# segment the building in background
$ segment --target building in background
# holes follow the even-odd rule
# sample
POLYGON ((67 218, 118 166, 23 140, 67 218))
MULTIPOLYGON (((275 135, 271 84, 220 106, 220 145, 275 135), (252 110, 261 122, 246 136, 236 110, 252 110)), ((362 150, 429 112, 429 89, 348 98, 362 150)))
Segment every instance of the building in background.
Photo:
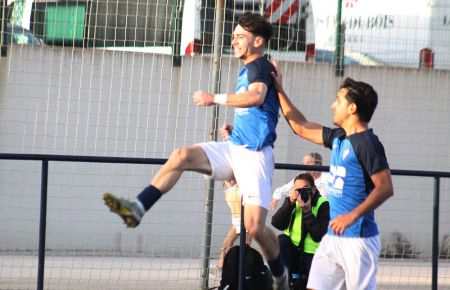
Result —
MULTIPOLYGON (((423 0, 414 1, 402 0, 391 1, 387 0, 374 1, 370 0, 342 0, 342 20, 345 29, 344 36, 344 49, 355 53, 359 53, 377 60, 384 65, 406 67, 424 67, 440 69, 450 69, 450 2, 445 0, 437 0, 433 1, 423 0)), ((317 0, 311 0, 312 12, 314 24, 316 49, 335 50, 337 1, 317 0)))
MULTIPOLYGON (((163 53, 177 55, 212 54, 214 39, 214 25, 216 6, 216 0, 164 0, 160 1, 132 0, 57 1, 53 0, 9 0, 9 22, 31 30, 35 36, 44 40, 46 44, 163 53)), ((369 0, 343 0, 342 4, 343 42, 345 54, 352 59, 358 54, 381 65, 420 68, 450 69, 450 2, 445 0, 392 1, 386 0, 373 1, 369 0)), ((261 13, 274 25, 274 36, 269 44, 270 53, 277 59, 294 59, 298 61, 326 61, 330 58, 316 58, 316 50, 328 52, 335 50, 337 1, 317 0, 227 0, 225 4, 225 10, 223 42, 224 53, 230 53, 231 34, 239 16, 243 13, 249 11, 261 13)), ((352 63, 365 65, 368 61, 355 59, 352 63)))

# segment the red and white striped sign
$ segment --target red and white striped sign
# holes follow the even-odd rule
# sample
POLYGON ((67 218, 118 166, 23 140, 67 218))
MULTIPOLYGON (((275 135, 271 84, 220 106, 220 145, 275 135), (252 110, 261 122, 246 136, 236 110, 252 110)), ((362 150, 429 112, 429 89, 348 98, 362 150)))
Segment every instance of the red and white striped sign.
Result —
POLYGON ((282 24, 293 23, 298 15, 300 4, 300 0, 271 0, 268 4, 267 8, 265 10, 265 18, 269 20, 270 23, 282 24))

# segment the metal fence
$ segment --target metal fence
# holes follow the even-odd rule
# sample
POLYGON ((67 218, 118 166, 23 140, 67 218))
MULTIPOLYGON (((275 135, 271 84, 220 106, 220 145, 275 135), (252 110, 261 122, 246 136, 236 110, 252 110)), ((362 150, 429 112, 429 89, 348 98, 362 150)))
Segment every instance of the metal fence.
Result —
MULTIPOLYGON (((38 262, 38 269, 36 285, 37 290, 44 290, 44 280, 46 249, 47 205, 47 196, 48 176, 49 162, 78 162, 101 163, 151 164, 156 165, 164 163, 167 159, 149 158, 104 157, 92 156, 57 155, 35 154, 16 154, 0 153, 0 159, 7 160, 16 160, 41 161, 41 185, 40 206, 39 229, 38 262)), ((434 182, 433 191, 433 210, 432 233, 432 259, 431 264, 432 272, 431 279, 432 277, 431 290, 438 290, 439 248, 439 229, 440 182, 441 178, 450 178, 450 172, 427 171, 407 170, 400 170, 392 169, 392 175, 421 177, 424 178, 433 178, 434 182)), ((319 167, 315 166, 288 164, 284 163, 276 163, 275 169, 298 170, 306 170, 327 171, 329 167, 323 166, 319 167)), ((209 263, 202 263, 202 280, 199 289, 208 289, 208 276, 204 274, 209 272, 209 263)), ((210 259, 211 232, 205 232, 205 236, 206 240, 203 251, 206 259, 210 259)), ((243 275, 246 273, 239 272, 243 275)))

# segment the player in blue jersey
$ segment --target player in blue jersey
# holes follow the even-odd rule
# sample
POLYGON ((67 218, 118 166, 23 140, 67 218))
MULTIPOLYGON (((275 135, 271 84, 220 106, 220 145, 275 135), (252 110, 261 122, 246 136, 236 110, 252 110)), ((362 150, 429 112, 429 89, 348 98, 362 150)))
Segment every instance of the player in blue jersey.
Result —
POLYGON ((279 92, 278 95, 282 112, 294 133, 303 138, 331 149, 330 169, 327 188, 330 211, 330 222, 328 230, 315 254, 308 282, 308 289, 326 290, 339 289, 376 289, 376 275, 381 245, 373 211, 393 194, 391 174, 383 146, 368 124, 375 110, 378 100, 377 93, 369 84, 348 78, 344 80, 331 107, 334 114, 333 122, 338 128, 330 128, 308 121, 305 117, 291 102, 282 88, 282 79, 275 61, 274 79, 279 92))
POLYGON ((195 93, 193 99, 197 106, 225 105, 235 108, 234 126, 224 125, 221 129, 221 134, 228 141, 222 142, 210 142, 195 144, 189 147, 176 149, 153 178, 149 186, 142 191, 133 202, 108 193, 104 194, 105 203, 111 210, 119 215, 129 227, 137 226, 144 214, 162 195, 172 189, 184 171, 195 171, 217 180, 236 179, 243 197, 245 227, 252 239, 259 244, 274 277, 275 289, 289 289, 287 276, 281 260, 277 238, 273 232, 265 225, 267 211, 271 198, 272 177, 274 169, 274 157, 273 153, 279 109, 278 100, 272 77, 273 66, 264 56, 264 49, 272 34, 272 26, 259 14, 246 13, 241 16, 233 34, 232 44, 235 58, 242 60, 244 66, 240 71, 235 92, 226 94, 212 94, 201 91, 195 93))

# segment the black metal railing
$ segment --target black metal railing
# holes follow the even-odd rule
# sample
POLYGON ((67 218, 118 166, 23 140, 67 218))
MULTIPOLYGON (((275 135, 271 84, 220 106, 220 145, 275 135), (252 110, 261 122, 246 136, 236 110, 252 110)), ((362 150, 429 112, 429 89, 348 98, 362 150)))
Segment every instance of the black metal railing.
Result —
MULTIPOLYGON (((44 280, 45 258, 45 247, 47 211, 47 195, 48 173, 48 164, 50 161, 61 162, 74 162, 138 164, 160 165, 165 163, 167 159, 155 158, 144 158, 112 157, 63 155, 29 154, 0 153, 0 159, 7 160, 17 160, 38 161, 42 161, 41 178, 41 190, 40 209, 38 259, 37 290, 43 290, 44 280)), ((434 178, 433 212, 432 231, 432 281, 431 290, 438 290, 438 268, 439 248, 438 244, 439 234, 439 210, 440 188, 440 178, 450 178, 450 172, 429 171, 407 170, 396 170, 391 170, 392 175, 406 176, 427 177, 434 178)), ((329 171, 329 166, 317 166, 276 163, 275 169, 296 170, 329 171)))

